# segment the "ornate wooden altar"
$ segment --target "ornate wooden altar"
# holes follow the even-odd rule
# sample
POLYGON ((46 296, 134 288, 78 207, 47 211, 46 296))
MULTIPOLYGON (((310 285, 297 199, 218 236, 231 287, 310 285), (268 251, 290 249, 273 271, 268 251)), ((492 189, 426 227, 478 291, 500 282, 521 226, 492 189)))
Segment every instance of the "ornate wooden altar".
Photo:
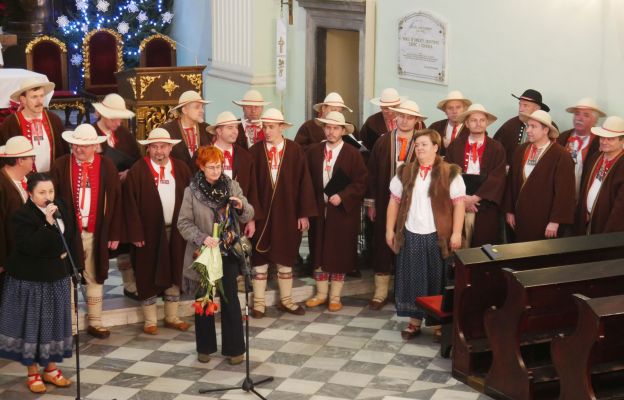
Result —
POLYGON ((135 68, 121 71, 116 74, 119 94, 125 99, 127 106, 136 113, 136 129, 135 134, 138 139, 144 139, 151 130, 168 120, 169 110, 177 104, 179 96, 187 90, 193 90, 202 93, 203 81, 202 73, 206 66, 180 66, 176 67, 147 67, 135 68))

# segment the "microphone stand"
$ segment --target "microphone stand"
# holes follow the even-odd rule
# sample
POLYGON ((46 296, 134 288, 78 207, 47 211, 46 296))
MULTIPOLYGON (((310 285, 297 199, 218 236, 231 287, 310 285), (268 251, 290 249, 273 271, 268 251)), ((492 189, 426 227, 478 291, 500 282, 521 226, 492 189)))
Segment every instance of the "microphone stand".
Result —
POLYGON ((76 319, 75 351, 76 361, 76 400, 81 400, 80 377, 79 334, 79 317, 78 294, 78 284, 85 300, 87 299, 86 290, 82 282, 82 276, 77 268, 69 247, 57 221, 57 217, 61 217, 55 213, 54 217, 54 225, 59 233, 72 269, 71 273, 72 273, 74 300, 74 308, 76 319))
POLYGON ((219 392, 240 389, 246 392, 251 392, 259 398, 263 400, 268 400, 255 390, 255 386, 265 383, 274 381, 274 377, 270 377, 254 382, 250 375, 250 348, 249 325, 249 289, 251 286, 251 271, 249 257, 252 250, 247 241, 246 243, 239 241, 238 243, 242 248, 244 254, 241 265, 243 274, 245 279, 245 311, 243 316, 245 323, 245 348, 246 346, 245 367, 246 373, 245 377, 240 388, 235 386, 216 389, 199 389, 200 394, 215 392, 219 392))

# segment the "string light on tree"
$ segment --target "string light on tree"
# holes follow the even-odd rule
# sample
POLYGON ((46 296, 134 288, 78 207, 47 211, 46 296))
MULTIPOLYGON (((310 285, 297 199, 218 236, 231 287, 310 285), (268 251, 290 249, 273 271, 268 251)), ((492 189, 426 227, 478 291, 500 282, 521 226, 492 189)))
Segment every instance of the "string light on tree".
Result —
MULTIPOLYGON (((71 63, 75 67, 80 67, 78 76, 83 76, 82 65, 82 43, 86 34, 94 29, 108 28, 118 32, 122 35, 124 49, 123 54, 125 67, 135 67, 138 63, 139 45, 143 39, 153 34, 153 30, 163 34, 168 34, 174 15, 171 11, 173 7, 174 0, 76 0, 69 4, 75 4, 75 9, 71 7, 65 10, 66 14, 54 14, 57 30, 52 34, 68 45, 71 63)), ((71 83, 79 86, 81 82, 71 83)))

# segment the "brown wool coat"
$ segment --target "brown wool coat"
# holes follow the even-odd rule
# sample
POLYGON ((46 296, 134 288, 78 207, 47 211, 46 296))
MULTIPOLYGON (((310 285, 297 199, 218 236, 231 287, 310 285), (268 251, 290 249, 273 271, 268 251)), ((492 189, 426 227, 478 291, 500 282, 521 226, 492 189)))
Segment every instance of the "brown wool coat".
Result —
POLYGON ((152 173, 145 159, 138 160, 129 171, 123 185, 124 215, 127 227, 127 239, 129 243, 144 241, 145 245, 141 247, 131 246, 132 265, 134 269, 139 297, 142 300, 158 295, 163 291, 173 285, 182 288, 183 262, 186 244, 177 227, 177 221, 185 190, 190 183, 191 173, 186 164, 178 160, 171 158, 175 180, 175 202, 170 237, 167 241, 162 204, 152 173))
POLYGON ((358 150, 345 143, 342 147, 334 166, 334 171, 339 167, 349 178, 351 183, 338 193, 342 201, 337 207, 325 202, 323 193, 324 157, 325 142, 311 146, 307 153, 308 163, 316 198, 316 203, 319 215, 311 219, 310 231, 308 236, 312 258, 312 264, 315 268, 322 267, 324 271, 332 273, 348 273, 356 268, 357 258, 357 238, 359 231, 361 205, 366 190, 367 174, 367 169, 358 150))
MULTIPOLYGON (((120 125, 115 132, 115 137, 117 141, 115 149, 122 152, 135 162, 142 157, 136 139, 125 126, 120 125)), ((109 148, 108 142, 105 141, 100 145, 102 150, 101 155, 108 156, 109 148)), ((93 124, 99 136, 105 136, 105 134, 95 123, 93 124)))
MULTIPOLYGON (((436 131, 440 134, 443 143, 444 143, 444 138, 446 134, 446 131, 449 120, 448 119, 444 119, 435 122, 430 125, 428 129, 432 129, 436 131)), ((468 135, 470 132, 466 125, 464 124, 459 132, 456 136, 456 140, 457 139, 464 135, 468 135)), ((439 150, 439 154, 443 157, 446 153, 446 149, 443 144, 440 149, 439 150)))
POLYGON ((10 225, 9 223, 11 215, 24 204, 21 196, 17 188, 11 179, 7 174, 3 168, 0 171, 0 266, 5 267, 7 257, 14 245, 13 238, 10 232, 10 225))
MULTIPOLYGON (((429 192, 439 246, 443 258, 447 258, 450 254, 450 239, 453 227, 453 203, 450 197, 450 185, 452 181, 462 170, 455 165, 446 162, 438 155, 434 162, 431 174, 431 181, 429 192)), ((412 200, 412 194, 419 168, 419 162, 415 161, 399 167, 397 174, 402 183, 404 195, 401 199, 395 229, 395 239, 393 251, 398 254, 404 243, 405 226, 412 200)))
MULTIPOLYGON (((386 213, 389 201, 390 194, 389 185, 391 180, 396 173, 396 150, 395 146, 396 138, 396 130, 380 137, 375 144, 368 161, 368 166, 369 177, 366 198, 373 199, 375 203, 376 214, 376 218, 373 225, 373 264, 375 273, 389 273, 393 270, 394 260, 394 256, 391 250, 387 245, 385 238, 386 224, 386 213)), ((415 159, 412 142, 408 151, 408 161, 412 161, 415 159)))
MULTIPOLYGON (((475 194, 483 199, 493 203, 476 213, 474 231, 472 241, 468 246, 477 247, 486 244, 497 244, 501 242, 499 224, 499 213, 505 192, 506 176, 506 158, 505 151, 501 144, 486 135, 484 152, 482 158, 481 175, 488 176, 479 189, 475 194)), ((469 133, 460 135, 448 146, 445 161, 456 164, 464 171, 465 146, 469 138, 469 133)))
POLYGON ((518 116, 516 116, 506 121, 499 129, 498 129, 493 138, 502 144, 506 152, 507 165, 511 165, 516 148, 519 146, 522 134, 521 133, 521 128, 525 126, 518 116))
MULTIPOLYGON (((97 220, 94 233, 94 255, 96 270, 96 281, 102 285, 108 276, 109 260, 108 242, 121 240, 122 231, 121 188, 117 170, 113 163, 107 157, 102 157, 100 167, 100 185, 98 201, 97 220)), ((63 156, 56 161, 50 173, 56 189, 57 197, 61 198, 67 206, 69 212, 76 214, 72 191, 71 166, 71 154, 63 156)), ((81 239, 78 233, 75 245, 75 260, 79 269, 84 269, 84 261, 85 257, 81 239)), ((79 233, 78 222, 76 220, 77 229, 79 233)))
MULTIPOLYGON (((194 161, 196 156, 195 153, 192 158, 189 153, 187 144, 182 132, 182 126, 179 118, 171 120, 159 126, 159 127, 168 131, 172 139, 182 140, 181 142, 173 146, 170 156, 186 163, 192 173, 195 173, 198 169, 194 161)), ((204 146, 211 145, 213 142, 212 136, 205 130, 209 125, 203 122, 196 125, 199 135, 199 147, 204 146)))
POLYGON ((234 144, 233 171, 233 179, 238 182, 243 193, 254 209, 254 220, 262 216, 262 210, 259 203, 257 186, 254 163, 251 155, 248 151, 236 144, 234 144))
POLYGON ((255 167, 259 203, 263 213, 262 218, 256 218, 256 230, 253 238, 254 252, 252 256, 252 265, 256 266, 266 264, 270 262, 288 266, 294 265, 299 249, 302 234, 297 228, 298 218, 318 216, 313 188, 304 151, 298 144, 288 139, 284 140, 283 156, 275 185, 272 183, 270 167, 265 142, 260 142, 251 147, 250 151, 255 167))
MULTIPOLYGON (((306 153, 308 149, 309 149, 311 145, 322 142, 326 138, 323 129, 317 124, 315 119, 310 119, 302 124, 298 130, 294 139, 294 141, 300 145, 306 153)), ((359 137, 359 132, 356 126, 353 135, 357 140, 359 137)))
MULTIPOLYGON (((44 110, 48 118, 52 132, 52 138, 53 142, 51 145, 52 149, 51 166, 57 158, 69 153, 69 144, 63 140, 61 135, 64 130, 64 125, 60 118, 55 113, 44 110)), ((23 134, 22 132, 17 114, 10 114, 4 121, 0 128, 0 145, 4 145, 9 138, 23 134)), ((46 171, 38 171, 41 172, 48 172, 46 171)))
POLYGON ((386 124, 381 111, 368 117, 368 118, 363 125, 360 131, 360 138, 363 142, 364 146, 370 151, 373 147, 378 138, 387 133, 387 129, 386 124))
POLYGON ((563 231, 561 225, 574 224, 575 204, 575 188, 574 165, 566 149, 556 143, 552 143, 546 152, 540 159, 528 179, 524 180, 523 167, 523 158, 531 143, 527 142, 519 146, 516 151, 508 175, 504 206, 504 212, 515 214, 516 227, 515 232, 517 242, 540 240, 545 239, 545 230, 548 222, 560 223, 559 233, 563 231))
POLYGON ((603 156, 603 153, 599 152, 589 156, 586 160, 580 190, 580 200, 577 208, 576 225, 576 233, 579 235, 603 233, 624 231, 624 156, 621 155, 611 168, 604 179, 594 205, 592 212, 588 219, 587 212, 587 194, 591 186, 590 179, 599 159, 603 156))

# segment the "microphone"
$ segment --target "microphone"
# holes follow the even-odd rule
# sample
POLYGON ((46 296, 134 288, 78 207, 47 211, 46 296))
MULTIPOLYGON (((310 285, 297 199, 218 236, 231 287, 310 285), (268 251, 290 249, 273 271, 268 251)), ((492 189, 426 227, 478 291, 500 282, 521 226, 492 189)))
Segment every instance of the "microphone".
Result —
MULTIPOLYGON (((58 209, 54 212, 53 217, 55 219, 62 219, 62 217, 58 209)), ((54 204, 54 202, 49 200, 46 201, 46 206, 50 204, 54 204)))
MULTIPOLYGON (((191 52, 195 59, 195 66, 199 65, 198 64, 198 56, 197 52, 189 47, 178 41, 170 37, 171 40, 181 47, 191 52)), ((150 32, 154 34, 161 34, 153 28, 149 30, 151 31, 150 32)))

